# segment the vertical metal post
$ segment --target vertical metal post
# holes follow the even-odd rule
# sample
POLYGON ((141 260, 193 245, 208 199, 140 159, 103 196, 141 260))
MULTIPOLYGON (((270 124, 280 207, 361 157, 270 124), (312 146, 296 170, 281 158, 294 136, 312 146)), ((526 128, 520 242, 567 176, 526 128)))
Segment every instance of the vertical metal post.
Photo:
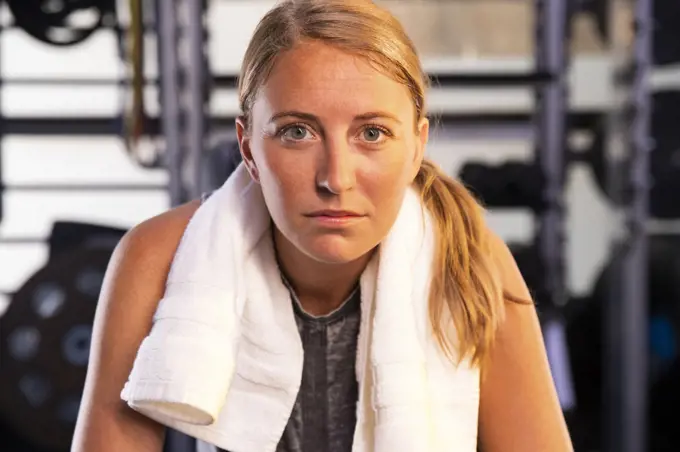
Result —
POLYGON ((545 270, 547 289, 552 305, 563 306, 568 298, 565 285, 564 244, 564 204, 563 199, 565 167, 565 160, 567 153, 567 121, 568 113, 567 92, 568 42, 567 28, 569 17, 566 0, 537 0, 535 21, 536 33, 536 48, 535 63, 537 72, 549 74, 550 80, 538 86, 536 90, 536 101, 535 124, 536 129, 535 156, 544 173, 546 209, 540 214, 537 244, 545 270))
POLYGON ((618 201, 620 224, 615 239, 614 266, 605 317, 605 349, 606 389, 605 397, 606 415, 606 450, 613 452, 642 452, 647 450, 647 426, 648 358, 647 354, 648 290, 648 238, 646 228, 649 212, 650 165, 649 156, 652 146, 650 133, 651 99, 649 81, 652 64, 652 0, 634 0, 634 39, 632 51, 627 48, 622 72, 615 79, 619 93, 623 94, 622 108, 614 113, 611 146, 608 150, 610 167, 608 186, 611 198, 618 201))
POLYGON ((177 51, 178 41, 177 13, 174 2, 170 0, 156 0, 155 4, 157 33, 158 62, 160 85, 159 90, 162 133, 165 141, 165 156, 169 179, 168 186, 171 206, 176 206, 182 203, 186 198, 182 176, 183 160, 181 132, 182 128, 182 117, 179 98, 180 81, 179 66, 177 51))
POLYGON ((177 0, 171 1, 157 0, 159 63, 161 83, 160 91, 163 132, 165 139, 167 165, 169 173, 169 188, 172 206, 200 196, 202 189, 202 159, 206 145, 208 130, 207 114, 209 95, 208 81, 209 77, 205 45, 207 34, 205 27, 205 16, 206 2, 199 0, 177 0))
POLYGON ((205 25, 205 16, 206 2, 202 0, 186 0, 181 2, 185 7, 185 35, 186 41, 185 52, 182 56, 185 60, 184 65, 185 82, 184 101, 186 112, 186 145, 188 172, 188 194, 191 199, 199 198, 203 190, 202 160, 207 148, 208 126, 207 116, 208 112, 208 84, 209 78, 206 51, 206 43, 207 33, 205 25))
POLYGON ((543 299, 539 300, 542 304, 542 321, 545 341, 553 376, 562 407, 566 410, 573 408, 575 403, 566 343, 566 332, 560 309, 567 303, 569 295, 566 288, 564 240, 564 182, 566 170, 568 101, 567 95, 568 89, 567 73, 569 58, 568 52, 570 13, 567 0, 535 0, 535 69, 537 73, 547 75, 549 80, 536 87, 535 130, 535 158, 543 173, 545 209, 539 214, 535 243, 544 271, 543 299))
MULTIPOLYGON (((3 160, 4 158, 3 153, 4 143, 5 127, 4 116, 1 107, 0 109, 0 223, 2 223, 4 211, 4 198, 5 188, 3 174, 3 160)), ((0 107, 2 104, 2 97, 4 80, 2 66, 0 66, 0 107)), ((4 32, 4 27, 0 26, 0 37, 1 39, 4 32)))

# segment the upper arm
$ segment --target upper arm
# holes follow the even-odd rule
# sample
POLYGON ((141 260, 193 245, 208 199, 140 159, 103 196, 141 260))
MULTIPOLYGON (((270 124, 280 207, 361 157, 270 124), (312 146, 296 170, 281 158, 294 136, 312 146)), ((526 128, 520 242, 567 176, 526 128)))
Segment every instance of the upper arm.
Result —
POLYGON ((129 408, 120 398, 120 393, 132 367, 139 346, 151 327, 152 317, 163 294, 169 267, 186 225, 197 206, 193 203, 177 208, 145 222, 128 232, 115 249, 108 267, 97 308, 93 329, 89 362, 86 380, 72 447, 73 452, 142 451, 157 452, 162 449, 164 434, 163 427, 129 408))
MULTIPOLYGON (((547 451, 556 452, 573 450, 552 378, 535 307, 532 303, 505 302, 505 319, 499 327, 494 344, 484 365, 481 392, 479 420, 480 444, 484 452, 501 452, 547 451)), ((494 234, 492 248, 505 293, 520 299, 531 300, 529 291, 507 246, 494 234)))

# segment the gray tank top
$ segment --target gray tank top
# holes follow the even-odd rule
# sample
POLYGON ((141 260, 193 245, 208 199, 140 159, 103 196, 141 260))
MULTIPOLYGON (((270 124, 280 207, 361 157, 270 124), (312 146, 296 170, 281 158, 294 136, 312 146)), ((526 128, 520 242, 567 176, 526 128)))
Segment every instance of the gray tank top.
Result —
POLYGON ((296 321, 304 349, 304 360, 301 387, 287 425, 277 447, 276 452, 351 452, 356 421, 356 404, 358 396, 358 387, 355 371, 356 352, 361 313, 360 306, 360 294, 358 289, 337 309, 326 316, 316 317, 304 312, 294 293, 291 291, 296 321))
POLYGON ((355 370, 357 343, 360 321, 360 295, 358 289, 335 311, 323 317, 314 317, 303 311, 294 294, 291 292, 299 332, 301 336, 304 352, 304 361, 301 387, 290 419, 277 448, 277 452, 351 452, 356 421, 356 404, 358 396, 358 387, 355 370))

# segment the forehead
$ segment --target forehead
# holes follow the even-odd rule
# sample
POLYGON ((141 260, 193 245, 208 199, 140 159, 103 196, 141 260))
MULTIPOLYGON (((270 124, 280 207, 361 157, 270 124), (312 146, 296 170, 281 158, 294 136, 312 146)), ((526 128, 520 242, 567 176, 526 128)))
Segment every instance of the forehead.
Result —
POLYGON ((260 92, 256 103, 268 110, 300 110, 314 113, 322 117, 326 115, 354 115, 377 111, 386 111, 407 121, 414 116, 414 109, 408 88, 376 69, 364 58, 325 44, 316 42, 305 42, 286 52, 279 57, 267 81, 260 92))

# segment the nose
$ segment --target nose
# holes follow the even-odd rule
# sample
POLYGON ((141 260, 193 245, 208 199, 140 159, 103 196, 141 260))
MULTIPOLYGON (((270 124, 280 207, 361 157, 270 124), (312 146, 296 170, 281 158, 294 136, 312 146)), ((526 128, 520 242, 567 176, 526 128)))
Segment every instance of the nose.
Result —
POLYGON ((354 188, 356 181, 354 157, 350 148, 347 143, 328 143, 325 147, 323 154, 323 159, 317 179, 317 185, 321 188, 326 190, 334 194, 340 194, 354 188))

